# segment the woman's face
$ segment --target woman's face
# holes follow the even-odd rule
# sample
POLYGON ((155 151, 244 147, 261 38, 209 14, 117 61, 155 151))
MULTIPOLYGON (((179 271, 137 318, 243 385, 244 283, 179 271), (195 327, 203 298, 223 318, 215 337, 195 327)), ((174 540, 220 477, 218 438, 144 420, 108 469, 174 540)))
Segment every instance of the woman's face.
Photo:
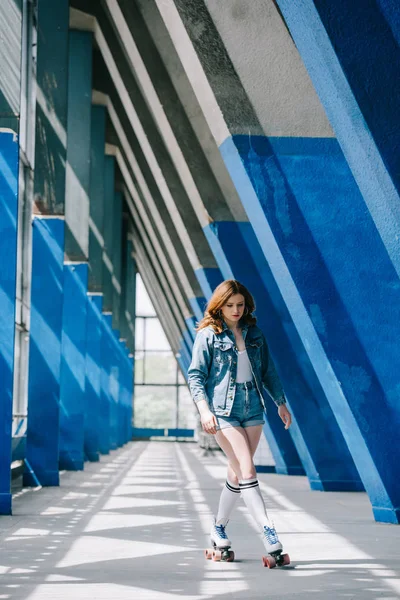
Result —
POLYGON ((237 324, 243 315, 245 308, 245 300, 243 295, 239 294, 236 294, 231 296, 221 309, 222 315, 224 319, 227 324, 237 324))

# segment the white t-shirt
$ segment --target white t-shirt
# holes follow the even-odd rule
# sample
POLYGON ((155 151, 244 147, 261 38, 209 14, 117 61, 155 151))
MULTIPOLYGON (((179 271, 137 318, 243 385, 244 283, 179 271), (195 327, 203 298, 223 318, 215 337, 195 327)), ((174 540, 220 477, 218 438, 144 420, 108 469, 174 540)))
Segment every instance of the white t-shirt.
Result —
POLYGON ((247 349, 243 351, 238 351, 237 375, 236 380, 237 383, 242 383, 248 381, 253 381, 253 376, 250 363, 247 352, 247 349))

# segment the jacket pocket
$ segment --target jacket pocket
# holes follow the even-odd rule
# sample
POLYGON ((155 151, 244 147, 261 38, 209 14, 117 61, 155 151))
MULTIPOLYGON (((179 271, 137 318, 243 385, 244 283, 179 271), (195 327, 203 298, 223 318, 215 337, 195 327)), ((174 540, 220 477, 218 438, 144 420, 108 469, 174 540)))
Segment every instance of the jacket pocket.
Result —
POLYGON ((232 359, 233 348, 232 344, 226 342, 214 341, 214 360, 219 363, 227 363, 232 359))

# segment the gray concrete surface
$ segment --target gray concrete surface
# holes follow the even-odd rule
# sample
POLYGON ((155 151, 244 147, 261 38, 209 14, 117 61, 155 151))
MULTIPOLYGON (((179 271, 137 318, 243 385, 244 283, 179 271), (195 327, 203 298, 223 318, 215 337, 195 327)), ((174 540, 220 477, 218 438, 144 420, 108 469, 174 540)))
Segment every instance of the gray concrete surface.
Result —
POLYGON ((225 471, 224 460, 220 453, 205 453, 197 445, 168 442, 137 442, 103 457, 100 463, 86 464, 84 472, 61 474, 61 488, 23 491, 14 501, 14 517, 0 517, 0 599, 59 600, 170 600, 177 599, 206 600, 216 598, 244 599, 271 598, 393 599, 400 597, 400 568, 399 527, 374 523, 367 497, 364 493, 317 493, 309 490, 306 478, 261 474, 260 481, 269 510, 292 561, 291 566, 284 569, 267 570, 261 565, 262 543, 241 502, 228 527, 238 561, 224 564, 203 560, 203 548, 208 544, 207 533, 212 509, 216 506, 225 471))

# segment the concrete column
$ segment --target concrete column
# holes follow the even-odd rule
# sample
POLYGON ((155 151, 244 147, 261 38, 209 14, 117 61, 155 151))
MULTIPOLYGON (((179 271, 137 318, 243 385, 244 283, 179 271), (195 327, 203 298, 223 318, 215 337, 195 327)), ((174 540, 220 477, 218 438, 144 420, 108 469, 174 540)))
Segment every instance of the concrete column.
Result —
POLYGON ((55 6, 48 0, 38 0, 38 22, 35 155, 33 228, 29 367, 28 400, 28 417, 26 457, 31 468, 24 473, 24 485, 37 485, 37 479, 42 486, 59 484, 59 410, 62 316, 64 276, 63 272, 65 224, 64 219, 65 193, 65 166, 67 158, 68 38, 69 9, 67 0, 63 0, 55 6))
POLYGON ((103 248, 104 244, 103 233, 104 207, 104 159, 106 116, 106 110, 104 106, 92 105, 91 118, 90 178, 89 237, 89 267, 87 313, 86 370, 85 399, 85 439, 84 444, 85 456, 90 460, 94 461, 99 460, 100 430, 100 423, 99 419, 101 400, 101 342, 103 330, 102 316, 103 302, 103 248))
POLYGON ((99 417, 101 402, 101 343, 103 330, 102 301, 102 294, 96 293, 88 293, 87 298, 87 318, 85 382, 85 401, 84 452, 89 461, 99 461, 100 434, 101 436, 99 417))
POLYGON ((122 243, 121 281, 121 300, 120 323, 121 338, 125 340, 126 345, 130 352, 134 354, 135 346, 135 342, 134 337, 135 331, 134 327, 135 317, 136 272, 132 256, 132 244, 129 238, 129 216, 126 208, 123 220, 122 243))
POLYGON ((89 229, 90 161, 91 105, 92 35, 86 32, 71 30, 69 36, 68 127, 65 216, 66 220, 65 253, 67 261, 64 266, 64 288, 62 350, 60 389, 61 412, 60 417, 60 468, 71 469, 83 469, 84 457, 84 443, 87 312, 89 229))
POLYGON ((0 170, 0 251, 3 258, 0 267, 0 287, 1 291, 0 314, 0 375, 2 383, 0 401, 0 425, 2 432, 0 439, 0 514, 11 514, 11 492, 10 488, 11 470, 11 436, 13 393, 14 348, 15 297, 16 275, 16 262, 18 187, 19 148, 18 143, 18 120, 14 120, 15 130, 1 128, 0 118, 0 152, 3 158, 0 170))
POLYGON ((122 285, 121 304, 121 322, 126 324, 121 328, 122 338, 121 342, 125 356, 125 360, 123 368, 123 391, 125 411, 125 442, 129 441, 132 437, 133 405, 134 379, 135 326, 136 302, 136 265, 133 259, 132 253, 133 249, 131 241, 128 237, 129 227, 129 222, 125 214, 123 224, 123 256, 121 274, 122 285))
POLYGON ((113 293, 113 265, 112 260, 114 227, 113 223, 114 217, 115 163, 115 157, 111 155, 106 155, 104 161, 104 209, 103 234, 104 241, 102 258, 103 262, 103 273, 102 277, 103 283, 103 328, 102 351, 102 408, 101 412, 102 418, 102 453, 116 448, 116 436, 113 393, 110 385, 113 375, 113 362, 114 336, 112 328, 113 293))
POLYGON ((394 424, 400 422, 400 411, 396 391, 399 386, 399 358, 397 349, 399 336, 399 211, 399 177, 397 149, 400 132, 398 123, 399 83, 396 67, 400 51, 398 21, 392 2, 371 2, 366 3, 278 2, 288 26, 337 136, 339 144, 324 145, 324 161, 316 161, 311 148, 301 151, 303 164, 312 162, 328 181, 310 206, 309 190, 315 183, 305 176, 301 185, 289 156, 280 159, 284 173, 298 199, 299 208, 320 252, 335 298, 334 303, 328 287, 324 303, 317 299, 324 318, 324 329, 321 341, 340 389, 331 389, 330 401, 370 497, 376 520, 399 523, 400 517, 400 490, 396 474, 400 456, 394 424), (328 210, 322 214, 321 199, 328 210), (394 448, 388 454, 383 448, 394 448), (328 297, 331 309, 327 312, 328 297))
POLYGON ((62 319, 63 326, 62 333, 62 350, 60 388, 60 444, 59 461, 60 469, 75 470, 82 470, 84 465, 85 387, 86 371, 85 367, 86 359, 87 297, 87 281, 88 271, 86 262, 82 263, 73 262, 64 264, 64 299, 62 319))
POLYGON ((112 253, 113 271, 113 327, 116 331, 120 331, 121 319, 121 274, 122 252, 122 216, 123 204, 122 193, 117 191, 114 195, 113 241, 112 253))

